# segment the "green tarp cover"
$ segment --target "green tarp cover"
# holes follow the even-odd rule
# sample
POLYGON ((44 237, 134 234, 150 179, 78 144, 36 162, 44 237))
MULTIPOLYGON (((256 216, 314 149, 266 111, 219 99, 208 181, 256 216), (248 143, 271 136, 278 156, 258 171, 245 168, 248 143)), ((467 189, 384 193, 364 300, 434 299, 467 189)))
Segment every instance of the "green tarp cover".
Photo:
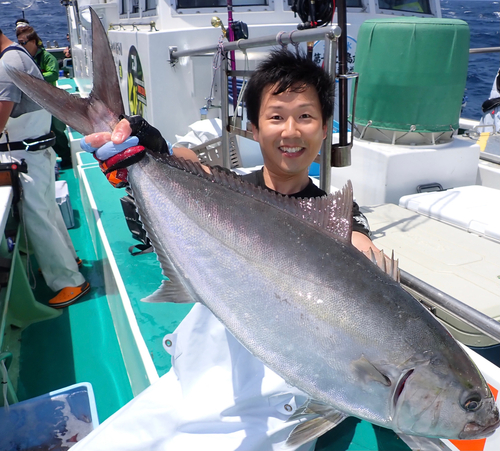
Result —
POLYGON ((462 20, 409 17, 398 17, 385 19, 374 19, 365 21, 360 28, 356 50, 355 71, 359 73, 358 93, 355 114, 355 121, 358 126, 364 126, 371 120, 371 127, 399 131, 409 131, 412 127, 419 132, 439 132, 457 128, 467 75, 470 36, 468 24, 462 20))

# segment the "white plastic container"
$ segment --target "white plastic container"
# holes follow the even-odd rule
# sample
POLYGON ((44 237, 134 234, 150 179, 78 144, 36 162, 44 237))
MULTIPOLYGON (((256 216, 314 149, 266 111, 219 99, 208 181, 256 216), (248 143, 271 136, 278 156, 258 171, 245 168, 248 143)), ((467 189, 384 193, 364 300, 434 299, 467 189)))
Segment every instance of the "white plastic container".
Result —
POLYGON ((452 225, 487 238, 500 242, 500 200, 500 191, 495 189, 476 185, 460 187, 444 191, 439 191, 403 196, 400 200, 399 205, 405 208, 452 225))
POLYGON ((74 219, 73 210, 71 205, 67 183, 66 181, 56 181, 56 201, 61 211, 65 224, 68 229, 69 229, 75 226, 74 219))

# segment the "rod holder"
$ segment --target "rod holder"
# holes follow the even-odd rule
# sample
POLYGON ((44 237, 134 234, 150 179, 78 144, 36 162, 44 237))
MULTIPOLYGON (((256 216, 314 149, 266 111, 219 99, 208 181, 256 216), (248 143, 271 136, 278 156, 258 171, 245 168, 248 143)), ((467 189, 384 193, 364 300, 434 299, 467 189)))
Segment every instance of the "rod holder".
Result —
POLYGON ((352 142, 347 145, 332 144, 331 149, 331 167, 345 167, 351 165, 351 154, 352 142))

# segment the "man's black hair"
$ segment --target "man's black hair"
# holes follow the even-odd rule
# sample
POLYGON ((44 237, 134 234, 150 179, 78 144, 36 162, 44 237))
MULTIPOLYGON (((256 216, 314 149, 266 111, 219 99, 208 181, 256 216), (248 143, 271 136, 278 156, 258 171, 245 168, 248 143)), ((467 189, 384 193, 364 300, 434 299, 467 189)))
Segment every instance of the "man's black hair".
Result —
POLYGON ((308 87, 314 87, 318 94, 322 112, 323 125, 333 114, 334 84, 330 76, 320 67, 306 56, 300 53, 295 53, 285 49, 273 50, 268 57, 260 64, 252 75, 245 90, 245 98, 248 120, 258 128, 259 113, 264 90, 270 86, 274 86, 273 96, 289 90, 299 92, 308 87))

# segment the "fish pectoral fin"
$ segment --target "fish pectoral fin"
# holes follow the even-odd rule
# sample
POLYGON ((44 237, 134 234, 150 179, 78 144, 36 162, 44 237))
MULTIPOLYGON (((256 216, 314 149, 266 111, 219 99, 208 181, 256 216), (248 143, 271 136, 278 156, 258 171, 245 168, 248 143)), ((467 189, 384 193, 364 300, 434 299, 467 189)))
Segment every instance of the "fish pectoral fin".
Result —
POLYGON ((350 363, 357 378, 365 383, 373 381, 378 382, 386 386, 391 386, 391 382, 390 378, 386 375, 363 355, 357 360, 350 363))
POLYGON ((394 250, 392 253, 391 258, 385 255, 383 251, 375 251, 371 248, 367 251, 361 251, 366 256, 376 265, 396 281, 400 283, 399 261, 394 259, 394 250))
POLYGON ((164 302, 179 303, 192 303, 197 302, 188 292, 183 285, 178 283, 174 283, 170 280, 163 280, 160 288, 150 295, 142 299, 143 302, 156 303, 164 302))
POLYGON ((339 424, 348 416, 329 406, 318 401, 310 400, 307 404, 300 409, 291 417, 289 421, 303 416, 304 420, 293 429, 282 448, 283 449, 294 449, 310 441, 319 437, 339 424), (305 418, 312 415, 317 415, 316 418, 309 419, 305 418))

